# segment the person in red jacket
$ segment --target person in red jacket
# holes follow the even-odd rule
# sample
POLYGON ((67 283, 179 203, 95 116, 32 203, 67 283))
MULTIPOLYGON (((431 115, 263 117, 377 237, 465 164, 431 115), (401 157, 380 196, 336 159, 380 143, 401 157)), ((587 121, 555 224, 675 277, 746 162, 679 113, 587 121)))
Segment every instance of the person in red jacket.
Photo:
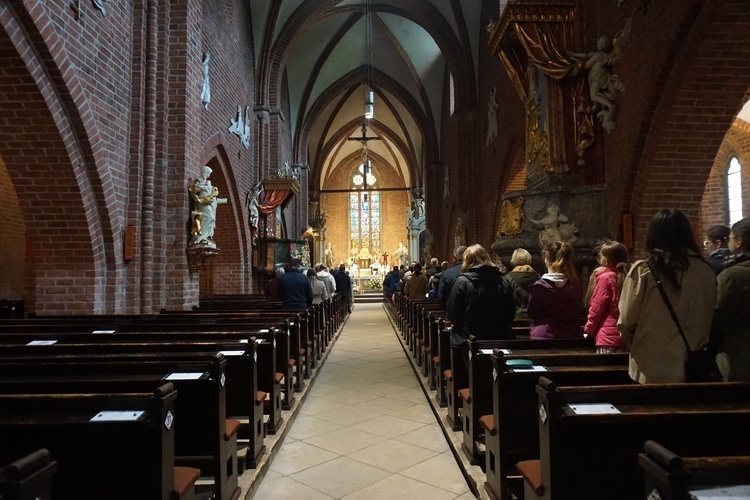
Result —
POLYGON ((602 245, 599 255, 599 264, 604 268, 596 276, 596 285, 591 300, 586 324, 584 328, 584 333, 595 338, 596 349, 598 353, 628 352, 628 346, 621 338, 616 325, 620 315, 618 305, 623 284, 629 268, 629 258, 627 249, 623 244, 615 241, 611 241, 602 245))

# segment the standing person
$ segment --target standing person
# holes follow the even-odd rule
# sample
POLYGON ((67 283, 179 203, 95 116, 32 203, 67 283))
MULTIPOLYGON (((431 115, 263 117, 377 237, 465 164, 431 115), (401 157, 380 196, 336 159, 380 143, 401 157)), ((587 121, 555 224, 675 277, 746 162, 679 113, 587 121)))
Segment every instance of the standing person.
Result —
POLYGON ((708 261, 714 271, 717 275, 725 269, 724 258, 731 254, 730 249, 728 246, 728 239, 730 235, 730 228, 723 225, 719 225, 709 228, 706 232, 706 236, 703 243, 705 249, 708 254, 708 261))
POLYGON ((455 249, 454 254, 456 260, 453 266, 441 273, 438 291, 438 296, 440 304, 446 309, 448 299, 450 295, 453 284, 457 278, 461 274, 461 270, 463 263, 463 255, 466 250, 466 246, 459 246, 455 249))
POLYGON ((318 271, 317 276, 321 278, 325 283, 328 290, 328 297, 332 297, 336 290, 336 283, 334 277, 330 273, 328 268, 326 264, 320 262, 318 271))
POLYGON ((301 263, 299 259, 293 258, 289 264, 289 270, 284 275, 280 277, 280 288, 282 304, 282 308, 288 310, 304 310, 311 306, 313 302, 313 296, 312 287, 309 280, 301 271, 301 263))
POLYGON ((313 298, 313 304, 318 304, 329 299, 331 297, 328 293, 327 287, 322 278, 318 277, 314 269, 308 269, 306 274, 312 288, 313 298))
POLYGON ((438 300, 438 291, 439 279, 434 276, 428 281, 430 288, 426 298, 429 300, 438 300))
POLYGON ((726 269, 718 275, 717 298, 711 333, 711 342, 720 354, 716 359, 727 381, 750 381, 750 218, 744 218, 732 226, 728 240, 730 255, 726 260, 726 269))
POLYGON ((620 316, 617 326, 623 340, 630 345, 629 373, 633 380, 640 383, 672 383, 685 381, 686 346, 657 286, 659 280, 683 330, 691 350, 697 350, 708 342, 716 299, 715 276, 712 269, 703 259, 695 242, 691 223, 681 211, 672 209, 662 209, 651 219, 646 236, 647 259, 637 261, 630 269, 624 283, 619 304, 620 316), (649 268, 649 263, 654 270, 655 276, 649 268))
POLYGON ((582 336, 580 321, 582 309, 582 286, 573 263, 573 248, 568 242, 550 242, 544 247, 543 256, 547 271, 540 279, 530 287, 527 309, 528 316, 533 320, 530 335, 532 339, 569 338, 577 338, 582 336))
MULTIPOLYGON (((463 254, 461 273, 456 279, 447 302, 446 312, 453 326, 450 343, 452 348, 458 349, 465 364, 467 375, 469 363, 469 339, 476 338, 480 340, 497 339, 510 339, 514 338, 511 328, 511 324, 515 314, 515 304, 510 287, 501 274, 498 268, 494 266, 488 252, 480 245, 476 244, 467 248, 463 254)), ((468 380, 457 380, 458 388, 468 387, 468 380)))
POLYGON ((267 301, 272 302, 281 302, 280 287, 280 277, 286 273, 283 268, 280 267, 275 269, 275 277, 267 282, 265 288, 265 296, 267 301))
POLYGON ((531 265, 532 261, 532 256, 528 251, 522 248, 516 248, 513 253, 511 259, 512 271, 506 275, 506 279, 510 285, 512 290, 516 308, 516 318, 527 318, 526 307, 527 309, 529 291, 531 285, 541 278, 531 265))
POLYGON ((628 251, 622 243, 612 241, 602 245, 599 252, 599 264, 603 269, 596 275, 596 284, 591 300, 586 324, 584 328, 584 333, 595 338, 597 353, 628 352, 628 346, 621 338, 616 324, 619 317, 619 300, 623 284, 629 268, 628 259, 628 251))
MULTIPOLYGON (((591 300, 596 284, 596 276, 605 269, 599 264, 590 274, 584 301, 584 306, 587 310, 590 306, 591 300)), ((603 245, 612 241, 611 239, 603 238, 598 240, 594 248, 594 252, 595 258, 598 264, 600 257, 600 252, 603 245)))
POLYGON ((351 313, 352 307, 352 290, 351 277, 346 272, 346 267, 344 264, 340 264, 337 271, 333 275, 335 282, 337 295, 341 295, 347 306, 347 310, 351 313))
POLYGON ((416 262, 413 266, 413 274, 407 278, 404 287, 404 294, 411 300, 425 299, 428 289, 428 280, 422 272, 422 265, 416 262))
POLYGON ((433 257, 430 261, 430 264, 425 271, 425 275, 428 279, 428 280, 432 278, 437 273, 441 272, 441 270, 438 259, 433 257))

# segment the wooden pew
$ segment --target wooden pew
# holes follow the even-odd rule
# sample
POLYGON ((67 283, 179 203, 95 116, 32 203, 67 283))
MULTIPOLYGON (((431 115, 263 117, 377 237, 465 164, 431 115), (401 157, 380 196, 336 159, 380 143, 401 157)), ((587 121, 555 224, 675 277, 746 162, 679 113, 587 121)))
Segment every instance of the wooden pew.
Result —
POLYGON ((654 441, 646 441, 643 452, 638 455, 638 461, 644 471, 645 491, 645 498, 659 498, 663 500, 689 500, 700 493, 706 496, 717 489, 726 491, 723 496, 735 498, 750 497, 750 455, 740 456, 680 457, 654 441))
MULTIPOLYGON (((144 342, 155 343, 165 343, 170 345, 197 344, 196 348, 180 347, 185 350, 241 352, 253 338, 267 341, 257 346, 258 356, 253 353, 253 361, 257 361, 259 368, 255 369, 251 367, 243 372, 253 377, 242 384, 253 395, 260 390, 270 395, 271 403, 266 405, 266 414, 270 415, 268 432, 273 435, 281 422, 281 408, 288 409, 295 399, 288 400, 286 396, 293 392, 287 378, 288 372, 280 372, 277 368, 278 364, 288 365, 288 336, 274 329, 253 330, 254 336, 244 330, 234 331, 213 330, 200 332, 186 331, 160 331, 120 332, 99 334, 57 331, 50 326, 46 333, 0 333, 0 345, 16 347, 38 341, 54 341, 56 345, 81 345, 85 346, 104 343, 113 343, 119 345, 144 342), (225 343, 225 345, 209 346, 211 342, 225 343), (281 400, 282 386, 285 398, 281 400)), ((4 352, 13 352, 6 348, 4 352)))
POLYGON ((495 351, 490 357, 492 365, 491 384, 491 414, 480 415, 479 420, 484 429, 486 482, 485 489, 492 498, 509 498, 513 495, 520 496, 523 490, 523 483, 515 479, 515 464, 520 461, 537 458, 539 454, 538 405, 536 387, 541 374, 561 386, 607 384, 632 384, 627 369, 627 355, 601 355, 570 348, 558 349, 513 350, 513 354, 506 355, 500 351, 495 351), (512 357, 529 359, 536 365, 544 366, 548 371, 542 372, 530 370, 514 370, 506 364, 512 357))
POLYGON ((686 456, 741 455, 750 449, 750 434, 746 431, 750 416, 750 383, 656 384, 638 385, 559 387, 549 379, 541 376, 537 389, 539 408, 538 420, 540 443, 540 459, 521 462, 516 466, 525 478, 525 500, 536 498, 617 499, 639 498, 645 489, 637 458, 643 442, 649 439, 656 440, 675 452, 686 456), (586 404, 602 405, 587 411, 586 404), (612 406, 618 413, 606 413, 612 406))
POLYGON ((175 484, 174 445, 175 401, 177 394, 172 384, 166 383, 150 393, 99 394, 95 393, 64 394, 0 395, 0 462, 6 462, 45 446, 58 462, 58 471, 53 481, 52 496, 55 500, 99 498, 130 500, 137 498, 148 498, 168 500, 174 497, 175 484), (125 412, 130 418, 110 420, 96 417, 103 411, 125 412))
POLYGON ((302 367, 307 361, 301 356, 300 341, 300 326, 305 322, 299 320, 299 316, 292 313, 274 312, 260 316, 246 313, 215 313, 210 315, 199 313, 180 313, 152 315, 123 315, 75 316, 60 318, 36 318, 24 320, 0 321, 0 334, 19 334, 23 333, 36 335, 35 339, 45 339, 44 335, 61 335, 65 333, 79 333, 106 332, 113 334, 154 332, 175 333, 185 334, 189 332, 211 336, 226 332, 236 335, 270 338, 270 332, 275 334, 278 372, 283 374, 283 409, 290 409, 294 402, 294 392, 302 389, 302 370, 295 383, 295 367, 302 367), (289 318, 298 318, 294 322, 289 318))
MULTIPOLYGON (((521 350, 515 349, 513 354, 504 355, 499 349, 495 355, 504 359, 501 363, 495 364, 494 373, 491 355, 497 345, 507 345, 507 341, 479 341, 471 343, 469 358, 469 390, 459 391, 462 398, 462 428, 464 441, 462 448, 473 465, 480 465, 486 472, 484 452, 479 450, 485 446, 484 440, 479 437, 483 434, 480 424, 480 417, 493 414, 493 401, 497 394, 493 392, 493 380, 501 375, 499 369, 510 359, 527 359, 535 364, 550 367, 560 365, 579 367, 598 365, 628 367, 628 353, 598 354, 587 349, 553 349, 549 350, 537 349, 521 350)), ((534 386, 528 388, 530 396, 534 394, 534 386)), ((503 371, 508 371, 507 365, 503 371)))
POLYGON ((240 437, 249 440, 245 467, 254 468, 265 450, 262 442, 266 432, 274 434, 283 420, 281 413, 281 392, 275 370, 276 357, 273 345, 267 341, 258 342, 228 341, 190 341, 175 335, 173 339, 162 339, 163 334, 140 334, 138 342, 118 342, 116 338, 109 335, 95 336, 99 343, 92 342, 68 344, 61 342, 52 345, 34 346, 5 344, 0 346, 0 364, 21 361, 33 365, 34 359, 54 356, 60 359, 66 358, 74 360, 85 354, 109 354, 114 356, 128 354, 161 353, 172 356, 178 353, 221 352, 226 356, 226 414, 231 418, 248 423, 240 428, 240 437), (264 413, 268 415, 267 428, 264 432, 263 419, 264 413))
POLYGON ((203 474, 214 478, 213 490, 217 500, 231 500, 239 498, 237 454, 237 432, 240 422, 226 419, 226 405, 225 386, 227 361, 222 354, 201 353, 128 354, 118 353, 114 355, 79 355, 74 358, 58 359, 53 356, 35 358, 31 364, 26 361, 0 363, 0 394, 31 394, 38 393, 61 394, 80 392, 109 393, 130 392, 149 392, 168 380, 174 385, 179 395, 175 404, 175 416, 179 419, 175 424, 175 463, 182 466, 199 468, 203 474))
POLYGON ((7 500, 51 500, 52 477, 57 470, 57 462, 51 456, 47 449, 39 449, 24 456, 15 461, 0 468, 0 498, 7 500))

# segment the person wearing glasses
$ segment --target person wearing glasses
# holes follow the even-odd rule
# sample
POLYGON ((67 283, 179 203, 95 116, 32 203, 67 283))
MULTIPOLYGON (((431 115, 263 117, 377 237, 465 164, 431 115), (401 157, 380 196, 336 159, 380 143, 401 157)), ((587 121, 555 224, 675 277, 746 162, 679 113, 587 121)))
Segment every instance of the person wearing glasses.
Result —
POLYGON ((730 254, 728 246, 728 240, 730 233, 730 228, 723 225, 718 225, 710 228, 706 231, 704 242, 703 240, 704 249, 708 257, 708 261, 714 271, 717 275, 724 270, 724 258, 730 254))
POLYGON ((727 381, 750 381, 750 217, 741 220, 733 225, 728 240, 728 248, 731 253, 726 259, 726 269, 717 276, 717 299, 711 334, 711 343, 718 351, 717 363, 727 381))

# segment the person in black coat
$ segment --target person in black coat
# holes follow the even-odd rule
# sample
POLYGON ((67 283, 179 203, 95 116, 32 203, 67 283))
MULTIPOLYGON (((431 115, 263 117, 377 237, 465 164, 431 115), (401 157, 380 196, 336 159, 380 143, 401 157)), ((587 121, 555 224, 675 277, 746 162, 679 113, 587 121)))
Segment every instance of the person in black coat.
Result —
POLYGON ((346 266, 342 263, 333 274, 336 286, 336 294, 342 296, 344 301, 346 302, 348 311, 351 312, 352 308, 352 293, 351 278, 346 272, 346 266))
POLYGON ((514 338, 511 327, 516 311, 515 302, 511 288, 498 268, 494 266, 488 252, 480 245, 476 244, 467 248, 463 256, 462 272, 453 285, 447 303, 446 312, 453 326, 451 338, 451 347, 459 351, 466 367, 466 373, 462 374, 457 369, 456 380, 460 388, 468 387, 468 378, 463 381, 464 375, 468 375, 469 357, 469 340, 475 338, 479 340, 508 339, 514 338))
POLYGON ((466 246, 458 246, 454 253, 456 260, 453 266, 441 273, 438 289, 438 298, 441 305, 445 308, 447 307, 447 302, 450 295, 452 286, 457 278, 461 273, 463 262, 463 255, 466 250, 466 246))
POLYGON ((290 261, 290 267, 289 271, 279 278, 282 304, 282 308, 286 310, 304 310, 311 306, 313 301, 313 294, 310 282, 306 275, 301 272, 301 261, 295 258, 290 261))

